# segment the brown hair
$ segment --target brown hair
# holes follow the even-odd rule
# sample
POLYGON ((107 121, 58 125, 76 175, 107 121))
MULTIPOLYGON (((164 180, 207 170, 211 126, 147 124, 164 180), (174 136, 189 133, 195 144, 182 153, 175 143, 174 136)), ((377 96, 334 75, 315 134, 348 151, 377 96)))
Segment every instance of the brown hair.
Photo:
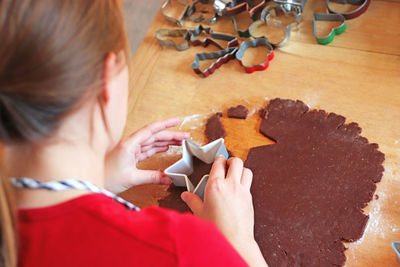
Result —
MULTIPOLYGON (((127 59, 129 58, 125 30, 119 0, 0 0, 0 142, 4 144, 23 143, 35 143, 50 137, 60 125, 63 118, 75 110, 85 101, 98 99, 102 89, 102 78, 105 58, 110 51, 118 52, 123 50, 127 59)), ((0 265, 3 260, 6 266, 16 266, 16 253, 12 193, 9 188, 8 181, 3 173, 0 183, 1 254, 0 265)))

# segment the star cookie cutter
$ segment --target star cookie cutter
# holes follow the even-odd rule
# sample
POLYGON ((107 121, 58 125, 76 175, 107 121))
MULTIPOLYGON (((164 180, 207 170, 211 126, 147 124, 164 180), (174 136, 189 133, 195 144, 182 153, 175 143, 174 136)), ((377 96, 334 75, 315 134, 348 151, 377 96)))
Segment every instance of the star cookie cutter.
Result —
POLYGON ((188 41, 190 45, 197 46, 201 45, 201 46, 205 47, 211 44, 222 50, 227 48, 240 46, 237 37, 230 35, 219 33, 214 33, 211 28, 206 28, 204 27, 200 24, 198 27, 193 30, 189 30, 186 36, 186 38, 188 41), (205 38, 203 40, 197 39, 197 37, 203 32, 210 36, 205 38), (223 47, 217 42, 214 40, 219 40, 226 41, 227 43, 227 47, 223 47))
POLYGON ((209 175, 203 176, 199 183, 195 186, 193 185, 188 176, 193 173, 193 157, 196 157, 202 161, 208 164, 212 164, 217 156, 221 155, 228 159, 229 155, 224 144, 224 139, 220 138, 212 142, 201 147, 195 143, 189 140, 184 140, 182 144, 182 158, 178 161, 172 165, 167 168, 164 172, 166 174, 171 178, 175 186, 186 187, 188 191, 194 193, 203 199, 205 187, 208 179, 209 175))
POLYGON ((168 16, 167 10, 175 7, 173 3, 172 5, 173 0, 166 0, 161 6, 161 12, 164 17, 169 21, 176 24, 181 27, 183 26, 184 20, 185 17, 189 9, 190 5, 188 0, 175 0, 174 3, 178 4, 182 6, 183 6, 183 11, 180 15, 176 17, 169 15, 168 16))
POLYGON ((273 50, 273 46, 269 43, 267 39, 263 37, 259 38, 256 38, 256 39, 243 42, 240 47, 236 54, 236 58, 239 62, 244 68, 247 73, 252 73, 255 71, 259 71, 267 69, 269 65, 269 61, 273 60, 274 55, 273 50), (264 46, 268 48, 268 50, 269 50, 267 54, 266 59, 263 63, 248 66, 243 64, 242 60, 245 52, 248 48, 254 47, 258 47, 259 46, 264 46))
POLYGON ((200 22, 204 21, 207 24, 213 24, 217 22, 218 15, 215 12, 211 15, 213 16, 206 16, 204 12, 198 12, 196 6, 203 5, 211 4, 211 1, 209 0, 196 0, 198 1, 194 1, 191 7, 189 8, 188 12, 187 16, 188 15, 190 20, 197 23, 200 22))
POLYGON ((164 48, 170 47, 174 47, 176 50, 181 51, 188 49, 190 47, 189 43, 186 39, 187 33, 188 35, 188 30, 179 28, 177 29, 160 29, 155 32, 155 36, 161 46, 164 48), (181 43, 177 43, 170 37, 182 37, 182 41, 181 43))
POLYGON ((339 14, 343 15, 345 19, 352 19, 357 17, 363 14, 368 8, 370 4, 371 0, 338 0, 334 1, 326 0, 326 4, 329 12, 335 14, 339 14), (341 4, 347 4, 358 5, 359 7, 354 10, 350 12, 344 13, 335 12, 330 6, 330 2, 335 2, 341 4))
POLYGON ((226 63, 235 57, 236 52, 238 51, 238 47, 232 47, 224 50, 221 50, 216 52, 204 53, 200 53, 196 54, 195 59, 191 66, 195 73, 201 75, 206 78, 207 77, 213 73, 224 64, 226 63), (202 71, 199 65, 200 61, 207 60, 214 60, 212 59, 217 59, 216 61, 212 63, 209 67, 202 71))
POLYGON ((214 11, 220 16, 224 15, 231 16, 238 14, 246 10, 251 17, 255 14, 259 12, 266 4, 266 0, 236 0, 238 1, 230 0, 215 0, 214 3, 213 8, 214 6, 214 11))
POLYGON ((285 10, 288 12, 295 12, 299 15, 301 15, 303 13, 306 0, 274 0, 273 2, 279 5, 285 10))
POLYGON ((342 34, 346 29, 346 25, 344 16, 340 14, 330 14, 314 13, 313 20, 313 25, 314 35, 316 39, 316 40, 319 44, 326 45, 332 42, 335 36, 338 35, 342 34), (316 23, 318 21, 337 21, 342 22, 339 26, 332 29, 328 35, 323 37, 319 37, 317 34, 317 30, 316 23))

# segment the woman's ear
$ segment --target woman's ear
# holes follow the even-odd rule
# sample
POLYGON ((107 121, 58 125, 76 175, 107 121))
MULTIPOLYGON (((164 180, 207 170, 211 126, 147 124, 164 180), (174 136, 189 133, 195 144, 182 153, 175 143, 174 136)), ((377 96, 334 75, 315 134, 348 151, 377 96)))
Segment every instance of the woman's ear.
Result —
POLYGON ((110 97, 110 96, 112 92, 110 92, 111 88, 110 84, 114 76, 118 74, 121 69, 122 64, 126 63, 125 62, 125 55, 123 51, 121 51, 116 54, 113 52, 108 53, 105 60, 103 72, 103 78, 102 91, 101 95, 106 106, 108 102, 110 97))
POLYGON ((111 52, 107 54, 105 61, 103 70, 102 89, 101 96, 105 105, 108 103, 111 89, 110 84, 113 76, 116 72, 117 65, 117 57, 115 53, 111 52))

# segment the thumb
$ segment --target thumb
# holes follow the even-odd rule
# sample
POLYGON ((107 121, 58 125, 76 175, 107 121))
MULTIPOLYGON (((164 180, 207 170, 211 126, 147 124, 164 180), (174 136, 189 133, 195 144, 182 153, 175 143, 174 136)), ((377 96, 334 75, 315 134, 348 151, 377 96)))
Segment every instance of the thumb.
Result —
POLYGON ((182 200, 186 203, 195 215, 200 215, 203 207, 203 202, 200 197, 193 193, 186 191, 181 194, 181 196, 182 200))

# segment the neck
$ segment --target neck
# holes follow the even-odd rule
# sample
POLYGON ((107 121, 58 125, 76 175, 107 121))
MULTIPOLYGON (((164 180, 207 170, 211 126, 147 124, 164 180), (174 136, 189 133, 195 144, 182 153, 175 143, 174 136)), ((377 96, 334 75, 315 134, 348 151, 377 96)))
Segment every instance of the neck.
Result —
MULTIPOLYGON (((100 150, 96 150, 87 144, 79 144, 68 142, 59 142, 40 146, 30 145, 18 145, 7 147, 5 155, 5 166, 7 166, 7 175, 10 177, 28 177, 36 179, 43 182, 50 181, 70 179, 76 179, 88 181, 100 187, 104 187, 104 167, 105 149, 100 150)), ((77 190, 54 192, 43 189, 18 189, 16 193, 17 195, 17 205, 22 208, 45 206, 56 204, 89 192, 77 190)))

